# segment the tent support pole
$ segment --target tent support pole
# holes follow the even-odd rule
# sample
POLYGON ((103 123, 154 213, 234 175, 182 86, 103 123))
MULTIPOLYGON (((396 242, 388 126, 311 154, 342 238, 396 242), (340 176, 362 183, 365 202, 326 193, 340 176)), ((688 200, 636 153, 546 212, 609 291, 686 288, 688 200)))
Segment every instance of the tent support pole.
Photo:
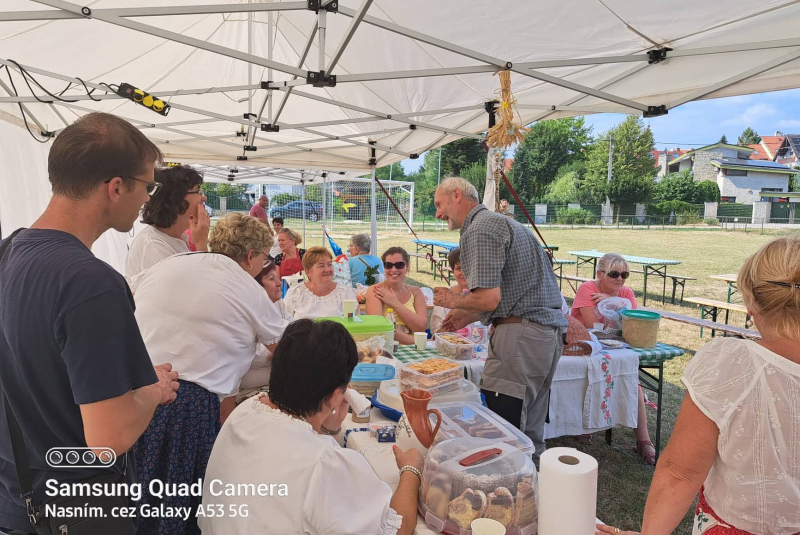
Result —
POLYGON ((306 207, 305 203, 306 199, 306 192, 305 181, 301 179, 301 185, 302 191, 301 189, 302 208, 303 238, 303 242, 307 243, 306 236, 306 207))
MULTIPOLYGON (((376 166, 374 162, 371 165, 371 241, 371 254, 377 256, 378 256, 378 245, 377 222, 376 190, 376 166)), ((373 154, 374 156, 374 149, 373 154)))
POLYGON ((326 246, 326 227, 327 217, 326 219, 327 211, 326 213, 327 204, 326 200, 327 198, 326 194, 327 184, 327 174, 323 173, 322 205, 322 247, 326 246))

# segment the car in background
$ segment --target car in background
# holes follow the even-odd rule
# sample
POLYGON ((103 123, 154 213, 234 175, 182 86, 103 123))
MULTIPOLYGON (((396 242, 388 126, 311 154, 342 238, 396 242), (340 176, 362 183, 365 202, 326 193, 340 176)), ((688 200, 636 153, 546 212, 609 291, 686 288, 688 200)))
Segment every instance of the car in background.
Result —
POLYGON ((303 204, 305 201, 305 218, 313 222, 318 221, 322 216, 322 205, 311 201, 306 201, 296 200, 288 203, 282 206, 273 207, 270 211, 271 217, 292 218, 303 218, 303 214, 304 208, 303 204))

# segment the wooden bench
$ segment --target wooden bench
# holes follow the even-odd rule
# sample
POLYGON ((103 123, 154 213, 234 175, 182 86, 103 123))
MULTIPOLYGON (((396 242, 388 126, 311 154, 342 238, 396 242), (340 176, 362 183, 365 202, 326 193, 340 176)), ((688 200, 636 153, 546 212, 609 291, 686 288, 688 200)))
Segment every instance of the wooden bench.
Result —
POLYGON ((658 313, 665 319, 699 327, 711 329, 713 331, 719 331, 742 338, 757 340, 761 339, 760 333, 757 331, 729 325, 708 320, 665 311, 641 307, 640 310, 645 310, 658 313))
POLYGON ((559 280, 559 287, 563 289, 562 282, 565 279, 570 281, 574 281, 582 283, 594 280, 595 279, 577 276, 558 274, 559 280))
MULTIPOLYGON (((716 322, 719 311, 725 310, 725 324, 728 324, 729 314, 731 311, 740 312, 746 314, 745 329, 749 326, 750 317, 745 306, 741 305, 703 298, 690 297, 685 299, 688 302, 695 304, 701 308, 701 319, 705 319, 706 315, 710 314, 714 322, 716 322)), ((703 329, 701 326, 700 336, 702 337, 703 329)), ((712 329, 712 338, 714 335, 714 329, 712 329)))

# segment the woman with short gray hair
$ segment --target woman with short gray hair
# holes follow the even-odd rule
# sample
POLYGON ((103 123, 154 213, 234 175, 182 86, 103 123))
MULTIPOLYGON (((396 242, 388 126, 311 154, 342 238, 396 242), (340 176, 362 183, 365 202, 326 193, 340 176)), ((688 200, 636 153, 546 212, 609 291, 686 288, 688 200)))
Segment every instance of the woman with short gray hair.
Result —
POLYGON ((384 273, 382 262, 380 258, 370 254, 371 246, 371 240, 368 234, 363 233, 354 235, 351 238, 348 250, 349 252, 349 263, 351 275, 351 279, 354 287, 358 284, 369 286, 379 281, 376 275, 384 273))

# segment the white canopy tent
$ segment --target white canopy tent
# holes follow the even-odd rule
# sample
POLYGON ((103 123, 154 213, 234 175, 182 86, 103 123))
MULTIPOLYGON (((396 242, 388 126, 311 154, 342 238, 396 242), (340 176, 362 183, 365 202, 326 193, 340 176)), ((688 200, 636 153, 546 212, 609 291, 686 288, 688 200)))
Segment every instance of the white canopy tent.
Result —
MULTIPOLYGON (((4 0, 0 6, 0 63, 0 118, 17 125, 24 114, 32 134, 16 126, 2 128, 4 157, 7 137, 55 135, 76 117, 91 111, 109 111, 131 120, 159 145, 170 161, 203 164, 367 171, 416 155, 461 137, 481 138, 488 125, 487 104, 497 98, 497 69, 510 69, 521 122, 606 111, 658 116, 688 101, 800 87, 799 2, 726 0, 652 2, 565 0, 558 2, 433 2, 422 0, 311 0, 290 2, 203 0, 86 0, 86 6, 63 0, 4 0), (159 115, 112 92, 125 82, 165 100, 171 106, 168 116, 159 115)), ((0 215, 4 234, 35 212, 10 182, 44 180, 40 172, 16 174, 5 158, 0 159, 0 215)), ((23 162, 42 157, 34 142, 13 141, 23 162)))

